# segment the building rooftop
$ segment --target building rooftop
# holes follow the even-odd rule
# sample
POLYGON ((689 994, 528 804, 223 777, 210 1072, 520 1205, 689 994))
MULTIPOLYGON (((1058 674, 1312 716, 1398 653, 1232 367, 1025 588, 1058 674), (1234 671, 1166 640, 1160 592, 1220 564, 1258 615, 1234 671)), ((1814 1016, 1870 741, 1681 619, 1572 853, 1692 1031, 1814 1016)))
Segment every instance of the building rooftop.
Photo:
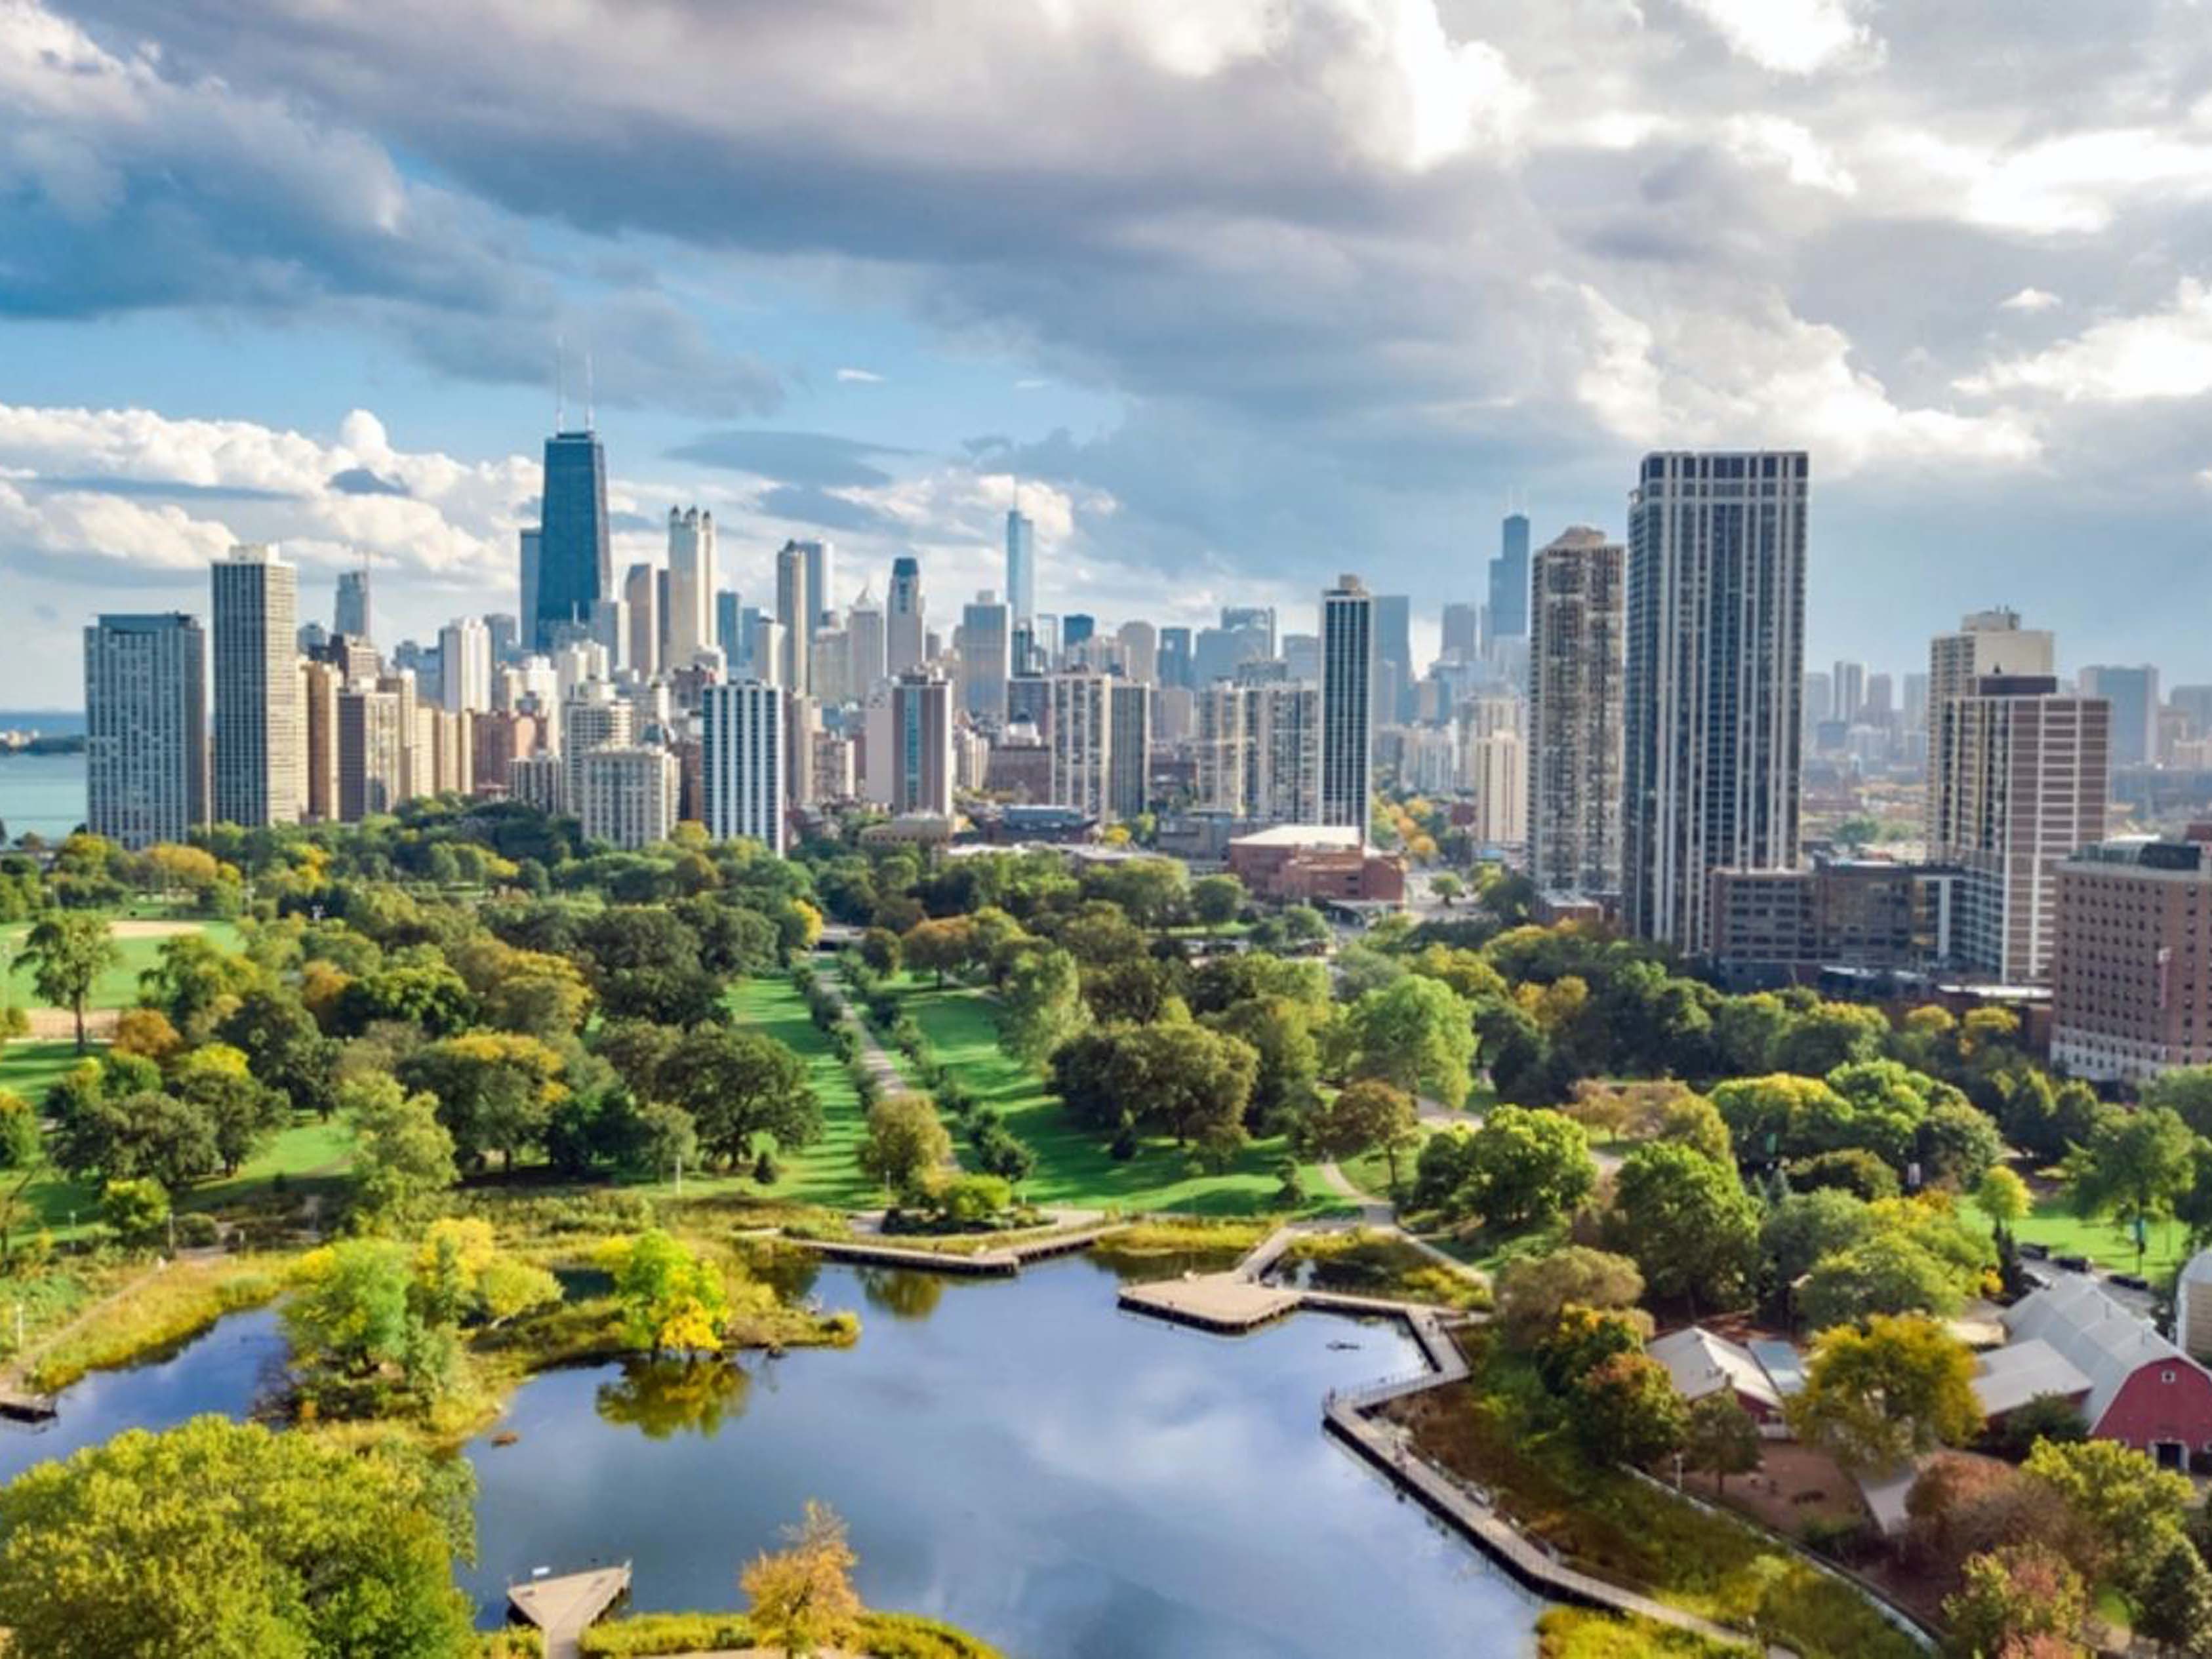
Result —
POLYGON ((1297 848, 1324 848, 1348 849, 1364 847, 1364 837, 1357 827, 1349 825, 1280 824, 1234 838, 1231 845, 1239 847, 1287 847, 1297 848))
POLYGON ((2050 1287, 2035 1291, 2005 1311, 2004 1322, 2015 1346, 2035 1342, 2045 1343, 2086 1379, 2090 1394, 2085 1413, 2093 1425, 2100 1420, 2127 1379, 2137 1370, 2148 1364, 2193 1364, 2179 1348, 2087 1278, 2071 1275, 2050 1287))
POLYGON ((1972 1386, 1984 1416, 1997 1417, 2043 1395, 2080 1396, 2091 1393, 2093 1381, 2047 1341, 2033 1338, 1982 1355, 1972 1386))
POLYGON ((1692 1401, 1725 1389, 1759 1401, 1774 1410, 1781 1410, 1782 1395, 1767 1370, 1749 1350, 1700 1327, 1690 1326, 1648 1343, 1646 1353, 1666 1367, 1680 1395, 1692 1401))

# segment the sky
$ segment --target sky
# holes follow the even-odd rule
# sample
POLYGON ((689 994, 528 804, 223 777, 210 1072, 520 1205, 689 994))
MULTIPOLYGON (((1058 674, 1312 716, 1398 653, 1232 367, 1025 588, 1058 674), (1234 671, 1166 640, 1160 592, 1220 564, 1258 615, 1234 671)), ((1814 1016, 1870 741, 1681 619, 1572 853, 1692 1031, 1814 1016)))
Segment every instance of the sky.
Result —
POLYGON ((1038 524, 1040 609, 1202 623, 1224 603, 1276 603, 1285 632, 1311 629, 1318 591, 1343 570, 1413 599, 1419 653, 1448 601, 1480 598, 1507 502, 1526 501, 1539 543, 1576 522, 1620 532, 1638 457, 1651 447, 1807 447, 1813 459, 1808 667, 1845 656, 1902 672, 1965 611, 2007 603, 2058 633, 2062 664, 2157 661, 2170 684, 2212 681, 2212 10, 2194 0, 2009 0, 2002 9, 1887 0, 0 0, 0 707, 80 704, 79 627, 99 610, 207 609, 207 562, 236 540, 276 540, 302 567, 302 615, 327 619, 336 572, 369 562, 384 644, 516 601, 515 529, 534 520, 540 448, 561 398, 606 442, 620 563, 659 555, 671 504, 714 511, 726 586, 765 601, 774 549, 793 535, 837 543, 841 602, 915 552, 936 620, 1002 575, 1003 514, 1017 495, 1038 524))

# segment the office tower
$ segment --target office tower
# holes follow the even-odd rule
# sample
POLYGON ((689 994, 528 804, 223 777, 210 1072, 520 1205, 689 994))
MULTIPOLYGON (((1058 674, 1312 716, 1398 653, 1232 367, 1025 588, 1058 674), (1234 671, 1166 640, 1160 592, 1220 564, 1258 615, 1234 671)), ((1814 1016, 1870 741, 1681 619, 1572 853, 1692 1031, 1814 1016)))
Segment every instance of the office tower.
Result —
POLYGON ((502 612, 487 612, 482 617, 489 637, 495 665, 507 663, 515 658, 519 641, 518 623, 514 616, 502 612))
POLYGON ((630 747, 636 742, 635 709, 630 702, 616 699, 612 688, 602 678, 592 678, 574 685, 562 706, 564 811, 580 812, 581 762, 584 756, 596 749, 630 747))
POLYGON ((604 451, 594 431, 558 432, 545 443, 537 582, 532 611, 526 618, 532 648, 546 649, 557 643, 562 628, 589 629, 597 601, 612 595, 613 582, 604 451))
POLYGON ((2077 678, 2081 695, 2104 698, 2111 706, 2112 763, 2115 768, 2149 764, 2157 758, 2157 723, 2160 703, 2159 669, 2148 665, 2125 666, 2104 665, 2083 666, 2077 678))
MULTIPOLYGON (((942 676, 917 671, 902 676, 892 684, 890 702, 890 790, 888 802, 896 813, 923 813, 949 817, 952 812, 954 781, 952 687, 942 676)), ((877 763, 872 752, 868 760, 872 769, 877 763)))
POLYGON ((634 652, 641 642, 635 637, 632 611, 626 598, 602 599, 595 603, 589 638, 606 652, 611 671, 635 670, 634 652))
POLYGON ((315 823, 334 822, 339 818, 339 743, 337 697, 345 683, 338 668, 328 661, 311 659, 300 663, 302 690, 302 726, 305 752, 305 781, 302 797, 302 818, 315 823))
POLYGON ((714 528, 711 514, 692 507, 680 511, 672 507, 668 514, 667 586, 668 604, 662 624, 668 642, 663 666, 671 669, 690 665, 696 653, 715 644, 714 604, 717 577, 714 528))
POLYGON ((1938 811, 1928 848, 1932 860, 1960 866, 1959 951, 1967 967, 2015 984, 2048 982, 2056 938, 2057 865, 2078 849, 2105 838, 2110 780, 2111 708, 2102 698, 2059 694, 2055 675, 1985 674, 1968 695, 1948 696, 1930 712, 1942 733, 1930 750, 1943 756, 1942 773, 1931 778, 1930 794, 1938 811))
POLYGON ((214 707, 211 812, 214 820, 249 828, 296 822, 301 813, 305 767, 301 681, 296 669, 297 571, 267 545, 240 545, 212 565, 214 707))
POLYGON ((1111 739, 1106 782, 1106 806, 1111 817, 1123 821, 1134 820, 1150 809, 1149 775, 1152 688, 1120 679, 1109 679, 1109 714, 1111 739))
POLYGON ((1862 662, 1838 659, 1832 665, 1832 718, 1846 726, 1858 722, 1863 709, 1867 674, 1866 665, 1862 662))
POLYGON ((1193 684, 1201 687, 1217 679, 1232 678, 1242 663, 1268 659, 1273 656, 1272 629, 1249 624, 1231 628, 1210 628, 1199 630, 1194 640, 1193 684))
POLYGON ((1833 679, 1830 674, 1818 671, 1808 671, 1802 677, 1803 724, 1809 732, 1832 719, 1835 704, 1833 679))
POLYGON ((1527 793, 1531 767, 1518 733, 1507 728, 1474 739, 1468 746, 1467 787, 1473 794, 1474 812, 1469 833, 1478 845, 1503 849, 1519 849, 1528 838, 1527 793))
POLYGON ((1064 672, 1048 677, 1049 701, 1050 801, 1073 809, 1086 817, 1103 822, 1110 814, 1109 799, 1113 742, 1113 680, 1096 672, 1064 672))
POLYGON ((821 729, 818 704, 813 697, 787 693, 784 703, 785 724, 784 753, 787 758, 784 772, 787 808, 810 806, 815 801, 813 769, 811 764, 815 738, 821 729))
POLYGON ((1924 731, 1928 722, 1929 696, 1929 677, 1924 672, 1907 672, 1902 678, 1902 720, 1906 732, 1924 731))
POLYGON ((714 594, 715 628, 714 641, 722 652, 726 665, 733 671, 742 657, 744 645, 741 596, 737 591, 723 589, 714 594))
POLYGON ((403 697, 398 691, 356 684, 337 692, 337 817, 348 823, 393 811, 406 796, 406 750, 410 746, 403 727, 403 697))
POLYGON ((811 647, 819 606, 818 595, 811 583, 817 562, 811 550, 818 550, 823 544, 787 540, 776 556, 776 621, 781 630, 781 653, 775 679, 797 696, 811 690, 811 647))
POLYGON ((1984 678, 1993 677, 2020 678, 2056 676, 2055 641, 2051 631, 2021 629, 2017 611, 2001 607, 1963 616, 1959 630, 1934 636, 1930 643, 1926 714, 1928 729, 1926 834, 1932 858, 1944 823, 1956 822, 1955 806, 1943 799, 1942 793, 1952 773, 1947 752, 1950 727, 1943 716, 1943 707, 1953 699, 1972 694, 1984 678))
POLYGON ((1708 948, 1713 871, 1793 867, 1797 859, 1808 459, 1803 453, 1672 453, 1647 454, 1630 501, 1624 784, 1624 921, 1631 933, 1697 951, 1708 948))
POLYGON ((834 623, 836 578, 834 543, 812 538, 798 544, 805 551, 807 567, 808 593, 815 608, 817 626, 834 623))
POLYGON ((540 526, 522 528, 519 532, 520 573, 519 649, 537 650, 547 648, 538 641, 537 628, 543 560, 543 537, 540 526))
POLYGON ((1069 613, 1061 617, 1060 635, 1060 649, 1063 653, 1072 654, 1079 647, 1092 637, 1096 630, 1095 617, 1085 613, 1069 613))
POLYGON ((1404 595, 1377 595, 1373 599, 1375 671, 1377 676, 1372 705, 1373 715, 1377 723, 1398 723, 1408 719, 1413 677, 1410 631, 1410 599, 1404 595))
POLYGON ((597 749, 583 757, 577 774, 578 793, 575 808, 586 840, 633 850, 666 841, 675 830, 680 768, 674 754, 658 747, 630 745, 597 749))
POLYGON ((1007 601, 1016 625, 1028 624, 1035 616, 1035 523, 1016 507, 1008 510, 1006 525, 1006 573, 1007 601))
POLYGON ((83 630, 86 723, 87 828, 136 851, 157 843, 180 843, 209 820, 204 634, 197 618, 180 614, 104 614, 83 630))
POLYGON ((1258 635, 1257 647, 1252 654, 1270 658, 1277 653, 1277 617, 1273 606, 1224 606, 1220 611, 1220 625, 1224 630, 1253 632, 1258 635))
POLYGON ((874 599, 868 586, 865 582, 860 594, 848 613, 845 626, 848 700, 859 702, 886 678, 888 654, 886 621, 884 611, 874 599))
POLYGON ((1442 654, 1471 664, 1479 659, 1480 607, 1474 604, 1454 603, 1445 605, 1443 613, 1440 647, 1442 654))
POLYGON ((783 625, 759 611, 750 612, 750 630, 748 644, 747 659, 751 677, 770 685, 781 685, 785 660, 783 625))
POLYGON ((1158 684, 1158 632, 1151 623, 1140 620, 1126 621, 1116 633, 1125 676, 1133 682, 1147 686, 1158 684))
POLYGON ((920 667, 928 658, 923 598, 918 559, 903 555, 894 559, 886 611, 886 635, 887 673, 896 678, 920 667))
POLYGON ((1321 640, 1317 635, 1302 634, 1285 634, 1281 641, 1282 658, 1288 679, 1317 685, 1321 677, 1321 640))
POLYGON ((1510 513, 1502 522, 1500 553, 1490 564, 1487 617, 1491 641, 1525 637, 1528 632, 1529 618, 1530 536, 1528 518, 1522 513, 1510 513))
POLYGON ((1356 575, 1346 574, 1321 596, 1322 657, 1321 711, 1322 726, 1320 806, 1322 823, 1354 827, 1364 838, 1367 830, 1370 795, 1372 723, 1370 711, 1374 649, 1374 601, 1356 575))
POLYGON ((1194 688, 1192 629, 1187 627, 1170 626, 1160 629, 1158 643, 1157 668, 1159 683, 1162 687, 1194 688))
POLYGON ((815 698, 824 706, 834 708, 853 699, 848 634, 842 628, 817 628, 810 652, 815 698))
POLYGON ((319 657, 326 649, 332 635, 321 623, 311 620, 301 624, 296 637, 297 648, 302 655, 319 657))
POLYGON ((369 572, 365 568, 339 573, 337 580, 332 632, 364 640, 374 640, 374 634, 369 572))
POLYGON ((1894 715, 1895 683, 1893 676, 1886 672, 1873 672, 1867 677, 1860 718, 1863 723, 1886 726, 1894 715))
MULTIPOLYGON (((1525 804, 1529 875, 1540 890, 1595 893, 1616 891, 1620 881, 1626 550, 1595 529, 1577 526, 1553 539, 1534 556, 1530 617, 1528 779, 1525 804)), ((1495 757, 1486 750, 1477 763, 1486 769, 1495 757)))
POLYGON ((995 725, 1004 725, 1006 706, 1006 683, 1011 672, 1011 618, 1007 606, 987 589, 963 608, 959 650, 960 705, 972 718, 995 725))
POLYGON ((492 647, 489 631, 477 617, 462 617, 447 624, 440 633, 440 657, 443 708, 457 712, 486 709, 491 706, 492 647))

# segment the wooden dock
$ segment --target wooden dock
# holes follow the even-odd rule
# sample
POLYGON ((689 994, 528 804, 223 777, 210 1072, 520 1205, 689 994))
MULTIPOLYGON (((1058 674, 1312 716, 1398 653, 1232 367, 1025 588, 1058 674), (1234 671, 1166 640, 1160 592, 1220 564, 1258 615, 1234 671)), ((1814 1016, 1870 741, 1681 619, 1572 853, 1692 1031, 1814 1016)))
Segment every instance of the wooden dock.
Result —
POLYGON ((632 1580, 630 1563, 558 1577, 539 1577, 508 1587, 508 1602, 514 1616, 542 1632, 546 1659, 578 1659, 581 1633, 628 1592, 632 1580))
POLYGON ((54 1395, 37 1394, 19 1387, 0 1387, 0 1419, 33 1425, 44 1425, 53 1421, 59 1416, 54 1395))
POLYGON ((828 1259, 862 1266, 886 1267, 971 1277, 1009 1277, 1030 1262, 1081 1252, 1124 1223, 1106 1223, 1012 1241, 1000 1246, 969 1252, 939 1251, 866 1239, 787 1239, 828 1259))
POLYGON ((1256 1283, 1232 1272, 1124 1285, 1118 1294, 1119 1306, 1129 1310, 1222 1334, 1243 1334, 1289 1314, 1302 1305, 1303 1293, 1296 1290, 1256 1283))

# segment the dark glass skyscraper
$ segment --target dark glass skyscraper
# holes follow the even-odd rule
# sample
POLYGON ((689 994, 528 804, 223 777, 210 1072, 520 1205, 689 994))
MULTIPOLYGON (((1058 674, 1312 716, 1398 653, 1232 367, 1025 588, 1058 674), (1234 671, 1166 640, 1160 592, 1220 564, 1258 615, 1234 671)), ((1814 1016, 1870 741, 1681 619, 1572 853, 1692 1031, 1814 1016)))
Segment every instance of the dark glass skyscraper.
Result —
POLYGON ((1508 636, 1524 639, 1529 633, 1530 554, 1529 519, 1523 514, 1513 513, 1504 519, 1500 554, 1489 565, 1489 629, 1491 637, 1508 636))
POLYGON ((563 627, 590 628, 598 602, 614 596, 604 453, 594 431, 560 432, 547 440, 544 453, 543 499, 534 612, 529 620, 532 648, 549 649, 563 627))

